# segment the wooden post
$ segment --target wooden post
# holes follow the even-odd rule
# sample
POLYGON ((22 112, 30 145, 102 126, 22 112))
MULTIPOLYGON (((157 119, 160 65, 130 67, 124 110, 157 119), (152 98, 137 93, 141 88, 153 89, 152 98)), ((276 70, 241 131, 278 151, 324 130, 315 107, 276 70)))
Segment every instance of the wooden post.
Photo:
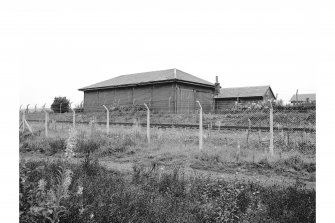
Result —
POLYGON ((48 137, 48 113, 43 107, 43 111, 45 112, 45 137, 48 137))
POLYGON ((147 109, 147 141, 149 145, 150 143, 150 110, 146 103, 144 103, 144 104, 147 109))
POLYGON ((270 113, 270 143, 269 147, 271 148, 269 148, 271 156, 275 155, 274 154, 273 147, 274 146, 273 143, 273 109, 271 104, 270 113))
POLYGON ((107 117, 106 122, 107 129, 106 132, 107 130, 107 135, 109 135, 109 123, 110 125, 109 118, 109 109, 104 105, 102 106, 106 109, 107 113, 107 117))
POLYGON ((203 146, 203 131, 202 116, 202 107, 199 101, 197 99, 196 103, 197 102, 200 108, 199 113, 199 150, 202 150, 203 146))

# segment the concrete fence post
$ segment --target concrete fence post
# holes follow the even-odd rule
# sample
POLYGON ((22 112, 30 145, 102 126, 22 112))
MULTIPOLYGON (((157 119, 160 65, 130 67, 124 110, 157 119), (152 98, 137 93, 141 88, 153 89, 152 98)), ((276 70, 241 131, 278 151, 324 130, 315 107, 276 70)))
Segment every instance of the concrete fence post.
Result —
POLYGON ((196 101, 198 104, 200 108, 199 113, 199 150, 202 150, 203 146, 203 131, 202 116, 202 107, 199 101, 196 101))
POLYGON ((106 132, 107 130, 107 135, 109 135, 109 123, 110 125, 109 116, 109 109, 104 105, 102 106, 106 109, 107 113, 107 117, 106 122, 107 129, 106 132))
POLYGON ((45 137, 48 137, 48 113, 43 106, 43 110, 45 114, 45 137))
POLYGON ((25 129, 25 112, 26 111, 22 112, 22 131, 26 130, 25 129))
POLYGON ((147 139, 149 145, 150 143, 150 110, 146 103, 144 103, 144 104, 147 109, 147 139))
POLYGON ((19 130, 21 127, 22 121, 21 110, 22 104, 19 109, 19 119, 20 123, 19 130))
POLYGON ((274 155, 274 151, 273 138, 274 137, 273 134, 273 109, 271 105, 270 112, 270 146, 269 144, 270 155, 272 156, 274 155))
POLYGON ((171 95, 169 98, 169 113, 171 113, 171 104, 170 106, 171 99, 171 95))
POLYGON ((29 113, 29 105, 31 104, 28 104, 26 108, 26 113, 29 113))
POLYGON ((76 121, 75 118, 75 110, 71 108, 71 109, 73 112, 73 128, 75 128, 76 121))

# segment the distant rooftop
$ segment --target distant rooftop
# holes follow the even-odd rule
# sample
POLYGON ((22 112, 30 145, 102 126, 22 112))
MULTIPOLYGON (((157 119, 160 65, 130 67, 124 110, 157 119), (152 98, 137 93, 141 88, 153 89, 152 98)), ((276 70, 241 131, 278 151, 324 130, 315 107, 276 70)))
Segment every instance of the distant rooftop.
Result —
POLYGON ((298 95, 298 100, 296 100, 296 95, 293 95, 290 100, 291 102, 300 101, 307 101, 307 97, 309 101, 316 101, 316 94, 314 93, 310 93, 312 94, 298 94, 297 97, 298 95))
POLYGON ((267 86, 258 86, 244 87, 226 88, 221 88, 220 90, 220 94, 215 98, 232 98, 243 97, 247 97, 264 96, 267 91, 269 88, 271 89, 269 85, 265 85, 267 86))
POLYGON ((138 73, 118 76, 114 78, 107 80, 91 85, 84 87, 78 90, 90 90, 104 88, 111 88, 125 86, 142 84, 154 82, 159 82, 173 80, 177 80, 194 83, 198 84, 207 85, 214 87, 213 83, 207 81, 177 69, 169 69, 165 70, 146 72, 138 73))

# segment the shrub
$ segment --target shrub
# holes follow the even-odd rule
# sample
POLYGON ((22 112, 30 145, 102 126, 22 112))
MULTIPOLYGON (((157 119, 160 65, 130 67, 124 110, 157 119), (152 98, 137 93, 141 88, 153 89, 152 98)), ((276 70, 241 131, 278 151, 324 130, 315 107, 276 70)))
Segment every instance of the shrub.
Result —
POLYGON ((65 97, 55 97, 53 103, 51 105, 51 109, 56 113, 64 113, 69 111, 70 107, 70 101, 65 97))

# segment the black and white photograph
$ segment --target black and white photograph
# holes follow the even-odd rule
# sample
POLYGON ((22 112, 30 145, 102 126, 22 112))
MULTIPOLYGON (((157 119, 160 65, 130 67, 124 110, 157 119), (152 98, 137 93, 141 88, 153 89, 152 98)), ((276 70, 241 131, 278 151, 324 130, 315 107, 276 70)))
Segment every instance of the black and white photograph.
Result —
POLYGON ((322 125, 332 126, 334 104, 331 91, 326 97, 322 91, 334 89, 330 82, 334 73, 326 66, 335 62, 335 10, 326 3, 307 1, 135 1, 22 1, 18 3, 0 3, 0 65, 3 69, 2 94, 4 98, 1 118, 9 123, 3 124, 2 136, 15 144, 4 144, 2 165, 4 186, 2 210, 7 213, 2 222, 80 223, 91 222, 190 222, 293 222, 332 222, 333 180, 334 169, 324 165, 332 165, 334 155, 333 130, 322 125), (322 103, 333 107, 324 109, 322 103), (332 145, 324 145, 327 139, 332 145))

